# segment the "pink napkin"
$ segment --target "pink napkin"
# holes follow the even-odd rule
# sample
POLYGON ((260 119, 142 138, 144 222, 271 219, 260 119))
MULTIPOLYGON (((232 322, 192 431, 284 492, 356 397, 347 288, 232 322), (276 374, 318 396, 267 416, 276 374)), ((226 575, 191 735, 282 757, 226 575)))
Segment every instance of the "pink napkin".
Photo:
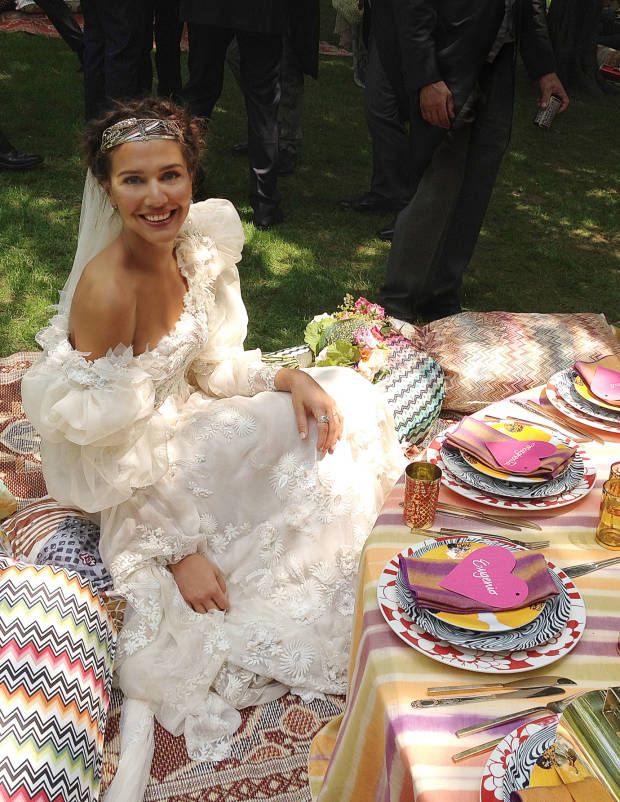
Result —
POLYGON ((472 417, 465 417, 454 431, 447 433, 446 443, 476 458, 481 462, 491 468, 517 475, 536 476, 550 479, 561 473, 574 456, 576 449, 558 449, 549 442, 540 440, 519 440, 495 429, 472 417))
POLYGON ((620 410, 620 356, 608 355, 593 362, 576 362, 574 367, 588 387, 593 395, 620 410))
MULTIPOLYGON (((415 558, 405 558, 399 557, 401 582, 415 595, 417 605, 421 608, 463 614, 481 612, 498 612, 498 605, 484 602, 443 587, 440 584, 459 566, 459 562, 448 558, 440 560, 427 560, 415 558)), ((526 583, 526 592, 513 602, 499 609, 517 609, 541 602, 553 596, 557 595, 558 591, 549 574, 547 563, 543 555, 530 552, 511 552, 515 559, 515 566, 511 577, 499 577, 497 584, 501 591, 514 578, 526 583)), ((481 555, 487 549, 478 549, 471 552, 464 560, 475 558, 479 560, 481 555)))

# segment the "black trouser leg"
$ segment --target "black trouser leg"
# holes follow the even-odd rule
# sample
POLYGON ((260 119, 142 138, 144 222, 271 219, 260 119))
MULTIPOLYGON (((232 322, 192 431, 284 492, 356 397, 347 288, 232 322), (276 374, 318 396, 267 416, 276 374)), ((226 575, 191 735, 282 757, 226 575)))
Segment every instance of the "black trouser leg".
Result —
POLYGON ((140 75, 140 0, 104 0, 101 15, 105 33, 106 46, 105 51, 105 81, 107 101, 134 98, 140 95, 139 79, 140 75))
POLYGON ((82 58, 83 49, 83 34, 73 15, 63 0, 37 0, 37 4, 41 7, 68 46, 82 58))
POLYGON ((139 94, 146 96, 151 94, 152 90, 153 75, 152 60, 151 56, 153 45, 153 27, 155 0, 140 0, 139 5, 139 16, 137 21, 139 42, 139 64, 138 87, 139 94))
POLYGON ((84 21, 84 75, 85 97, 85 115, 87 121, 100 115, 105 107, 105 37, 103 25, 100 16, 100 5, 99 0, 81 0, 81 5, 84 21))
POLYGON ((229 44, 234 35, 234 30, 194 23, 188 23, 189 55, 188 59, 189 79, 183 91, 183 95, 193 114, 201 117, 210 118, 214 107, 222 92, 226 51, 229 44))
POLYGON ((285 34, 282 43, 283 47, 282 52, 280 75, 281 92, 278 113, 279 141, 279 150, 288 151, 295 156, 302 142, 303 134, 302 122, 303 112, 304 86, 304 73, 290 34, 285 34))
POLYGON ((444 132, 439 129, 430 132, 438 143, 410 202, 399 214, 396 221, 392 245, 387 264, 385 280, 380 292, 380 301, 388 313, 403 320, 414 320, 420 306, 426 302, 431 272, 437 252, 443 240, 461 185, 465 167, 470 129, 466 127, 456 131, 444 132))
POLYGON ((155 0, 155 11, 154 30, 156 51, 155 55, 158 83, 158 95, 163 96, 170 96, 176 99, 180 98, 182 82, 181 73, 181 50, 180 46, 183 28, 183 24, 180 20, 180 0, 155 0))
POLYGON ((484 67, 479 82, 484 98, 472 128, 462 186, 454 208, 446 237, 433 267, 431 284, 427 289, 430 306, 458 301, 463 275, 471 260, 487 210, 504 154, 509 145, 512 125, 514 85, 514 52, 512 46, 504 46, 492 64, 484 67))
POLYGON ((250 199, 253 206, 261 205, 276 207, 280 199, 277 188, 278 135, 278 109, 280 98, 280 64, 282 49, 282 36, 278 34, 262 34, 237 31, 240 59, 241 78, 244 91, 248 123, 248 153, 250 164, 250 199))
POLYGON ((381 63, 376 46, 371 38, 366 75, 366 82, 364 100, 366 121, 372 139, 372 176, 370 186, 372 192, 392 202, 396 208, 404 205, 410 200, 412 193, 410 164, 409 137, 406 125, 401 121, 396 96, 381 63))

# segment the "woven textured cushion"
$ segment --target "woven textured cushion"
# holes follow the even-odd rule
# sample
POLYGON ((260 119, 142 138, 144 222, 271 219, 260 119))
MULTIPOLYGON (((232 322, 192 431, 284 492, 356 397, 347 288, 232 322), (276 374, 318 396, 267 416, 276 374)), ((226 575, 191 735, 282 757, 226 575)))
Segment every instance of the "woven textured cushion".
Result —
POLYGON ((446 380, 445 408, 466 413, 471 413, 510 395, 545 383, 553 373, 571 366, 577 360, 592 360, 611 353, 620 354, 620 346, 604 316, 590 313, 553 314, 496 312, 466 312, 442 319, 420 327, 405 324, 400 331, 412 340, 413 347, 429 353, 443 368, 446 380))
MULTIPOLYGON (((440 412, 444 396, 444 379, 441 367, 427 354, 416 350, 408 338, 399 335, 390 338, 389 375, 378 383, 383 388, 394 417, 396 430, 400 441, 416 444, 422 441, 440 412)), ((312 351, 307 345, 289 348, 263 355, 265 361, 277 363, 292 367, 309 367, 312 363, 312 351)))
POLYGON ((0 559, 0 714, 0 799, 45 802, 95 802, 99 794, 102 753, 115 647, 115 634, 106 609, 79 576, 50 566, 39 567, 16 563, 8 559, 0 559))
POLYGON ((3 521, 2 528, 9 541, 12 556, 32 564, 51 565, 76 571, 98 591, 109 590, 112 586, 112 581, 101 559, 98 546, 100 528, 79 510, 62 506, 48 496, 30 504, 3 521))

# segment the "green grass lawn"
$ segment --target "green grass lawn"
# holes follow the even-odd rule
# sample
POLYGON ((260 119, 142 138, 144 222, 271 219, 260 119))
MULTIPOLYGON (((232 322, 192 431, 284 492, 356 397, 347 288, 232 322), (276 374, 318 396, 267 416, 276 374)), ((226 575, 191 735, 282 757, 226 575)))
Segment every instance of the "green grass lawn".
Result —
MULTIPOLYGON (((306 320, 320 311, 335 309, 347 292, 375 297, 389 248, 373 236, 389 216, 361 216, 341 210, 337 200, 367 191, 370 172, 370 145, 362 110, 362 92, 353 83, 349 58, 322 58, 319 83, 307 79, 303 150, 296 175, 280 180, 286 222, 269 232, 256 231, 249 221, 246 161, 230 155, 230 145, 245 138, 245 117, 238 91, 230 75, 210 131, 205 163, 211 195, 232 199, 244 219, 247 241, 240 269, 250 320, 249 345, 272 349, 300 342, 306 320)), ((570 110, 546 133, 530 124, 536 106, 536 87, 520 74, 514 133, 464 289, 464 305, 475 310, 554 311, 592 311, 605 313, 611 321, 620 318, 619 232, 620 152, 620 93, 597 100, 574 97, 570 110)), ((45 154, 45 167, 26 173, 0 172, 0 311, 3 335, 0 354, 34 348, 34 333, 43 325, 72 264, 84 171, 79 156, 82 121, 82 88, 76 58, 60 40, 0 32, 0 125, 21 149, 45 154)))

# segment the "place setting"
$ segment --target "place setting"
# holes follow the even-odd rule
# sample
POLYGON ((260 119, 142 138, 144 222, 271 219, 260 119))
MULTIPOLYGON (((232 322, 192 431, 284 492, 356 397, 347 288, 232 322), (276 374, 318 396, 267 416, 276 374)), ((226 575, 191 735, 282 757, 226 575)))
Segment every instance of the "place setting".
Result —
POLYGON ((451 666, 475 672, 508 674, 541 668, 562 658, 577 645, 585 629, 586 611, 584 600, 569 574, 546 559, 542 553, 529 549, 506 538, 496 539, 492 536, 441 536, 436 536, 406 548, 392 558, 379 577, 377 591, 379 607, 390 628, 407 644, 430 658, 451 666))
POLYGON ((573 427, 577 424, 584 424, 588 427, 609 432, 620 433, 620 356, 609 355, 592 362, 576 362, 572 367, 555 373, 549 380, 543 392, 541 402, 543 410, 557 412, 570 419, 573 427))
POLYGON ((543 424, 536 424, 515 418, 499 418, 488 416, 483 420, 473 417, 466 417, 435 438, 427 448, 427 460, 441 469, 443 486, 476 503, 498 509, 523 510, 545 510, 563 507, 582 499, 593 488, 596 477, 596 468, 584 445, 543 424))

